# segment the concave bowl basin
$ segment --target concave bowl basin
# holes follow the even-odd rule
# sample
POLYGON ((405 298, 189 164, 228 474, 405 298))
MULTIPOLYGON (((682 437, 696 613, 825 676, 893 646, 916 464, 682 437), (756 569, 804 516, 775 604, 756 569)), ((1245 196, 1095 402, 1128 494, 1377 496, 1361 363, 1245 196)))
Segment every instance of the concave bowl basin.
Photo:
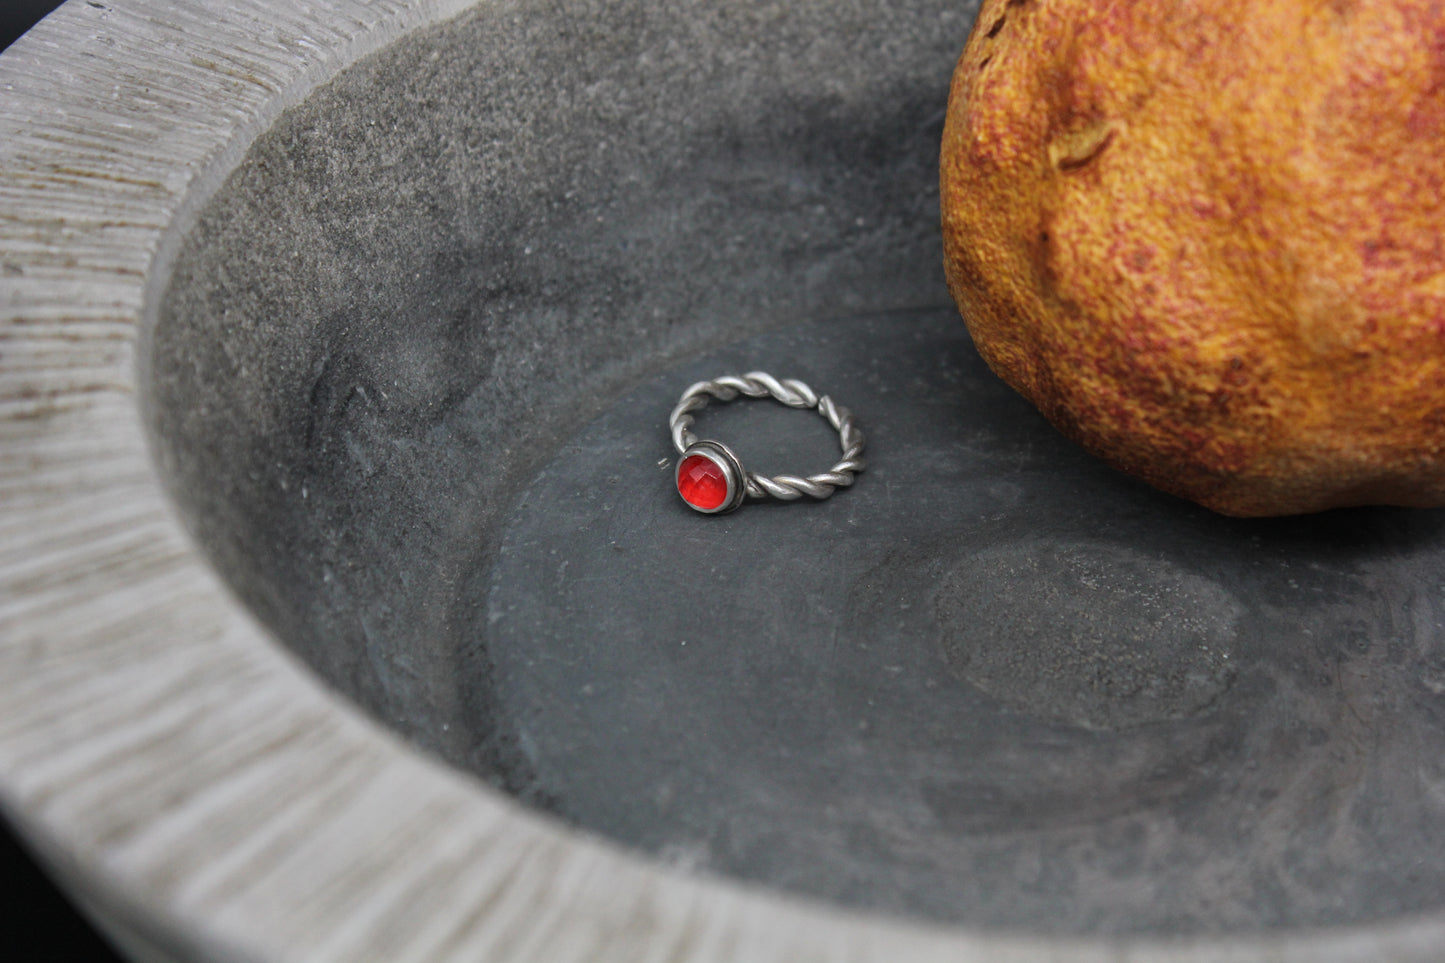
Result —
MULTIPOLYGON (((1384 509, 1258 522, 1227 521, 1121 478, 1065 443, 984 368, 942 286, 935 157, 951 70, 975 13, 971 4, 323 3, 193 1, 135 6, 72 2, 0 59, 4 547, 0 792, 7 812, 84 906, 137 958, 281 960, 1437 960, 1445 935, 1445 514, 1384 509), (858 484, 821 503, 755 504, 721 518, 692 514, 674 494, 668 411, 693 381, 758 369, 806 381, 854 410, 870 441, 858 484)), ((763 473, 817 471, 836 458, 837 438, 820 418, 755 400, 708 407, 697 423, 763 473)))

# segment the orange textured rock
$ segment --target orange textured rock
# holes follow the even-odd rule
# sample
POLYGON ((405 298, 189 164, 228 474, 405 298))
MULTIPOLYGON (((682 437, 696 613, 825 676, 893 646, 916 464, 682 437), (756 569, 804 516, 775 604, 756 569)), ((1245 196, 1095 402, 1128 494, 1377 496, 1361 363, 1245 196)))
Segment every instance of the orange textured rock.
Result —
POLYGON ((942 202, 947 279, 979 349, 993 369, 1063 431, 1105 460, 1164 489, 1233 516, 1290 514, 1356 504, 1445 505, 1445 9, 1430 0, 1132 0, 986 0, 954 76, 942 151, 942 202))

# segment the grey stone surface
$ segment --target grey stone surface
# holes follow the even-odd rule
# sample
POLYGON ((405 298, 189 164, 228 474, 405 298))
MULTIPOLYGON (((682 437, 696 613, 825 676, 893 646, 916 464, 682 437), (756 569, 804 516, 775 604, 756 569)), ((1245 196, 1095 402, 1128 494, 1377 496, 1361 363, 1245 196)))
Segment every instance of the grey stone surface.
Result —
MULTIPOLYGON (((950 313, 939 267, 934 157, 949 77, 972 7, 598 3, 493 5, 403 40, 338 77, 264 135, 204 213, 179 258, 160 313, 146 399, 162 466, 194 532, 242 598, 320 676, 408 739, 535 806, 677 863, 851 904, 944 920, 1053 933, 1222 933, 1395 919, 1442 903, 1440 514, 1371 511, 1248 526, 1214 518, 1114 476, 1065 445, 984 372, 950 313), (874 437, 860 486, 821 506, 756 507, 722 520, 692 517, 666 489, 664 415, 680 389, 724 362, 803 377, 856 408, 874 437)), ((828 432, 800 415, 747 408, 711 413, 786 468, 828 432)))
MULTIPOLYGON (((950 308, 809 324, 748 339, 647 382, 563 445, 510 512, 484 607, 469 634, 494 660, 493 692, 515 732, 535 800, 572 820, 680 863, 845 903, 976 926, 1051 933, 1210 934, 1331 926, 1434 910, 1445 900, 1445 734, 1440 670, 1445 616, 1445 513, 1381 510, 1266 522, 1227 521, 1114 473, 1067 443, 985 369, 950 308), (853 408, 870 436, 870 466, 853 487, 820 504, 750 504, 731 517, 701 518, 682 505, 669 483, 666 411, 693 380, 762 366, 802 378, 853 408)), ((736 445, 745 463, 766 471, 809 471, 828 465, 837 444, 818 420, 768 402, 709 407, 699 432, 736 445)), ((452 668, 463 680, 476 671, 464 658, 452 668)))
POLYGON ((945 303, 937 225, 936 155, 952 63, 969 29, 972 7, 918 2, 878 9, 830 3, 653 5, 615 0, 588 5, 506 4, 481 8, 449 24, 408 37, 337 78, 263 136, 207 209, 178 259, 155 335, 148 400, 162 462, 194 530, 245 600, 325 678, 409 737, 476 771, 514 773, 505 736, 476 738, 492 702, 445 671, 494 547, 493 526, 519 485, 586 416, 627 385, 696 351, 782 324, 858 311, 945 303))

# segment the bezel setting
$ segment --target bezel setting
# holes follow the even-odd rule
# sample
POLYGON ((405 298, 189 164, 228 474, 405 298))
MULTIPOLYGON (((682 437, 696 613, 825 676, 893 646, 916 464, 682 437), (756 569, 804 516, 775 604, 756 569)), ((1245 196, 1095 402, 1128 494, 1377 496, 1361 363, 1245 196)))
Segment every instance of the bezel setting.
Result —
POLYGON ((746 496, 745 472, 736 454, 724 444, 710 440, 700 440, 689 446, 682 454, 675 469, 675 484, 685 504, 695 511, 705 514, 727 514, 740 507, 746 496), (694 456, 704 457, 718 467, 726 483, 726 495, 718 506, 711 508, 702 507, 688 500, 682 491, 681 476, 683 465, 694 456))

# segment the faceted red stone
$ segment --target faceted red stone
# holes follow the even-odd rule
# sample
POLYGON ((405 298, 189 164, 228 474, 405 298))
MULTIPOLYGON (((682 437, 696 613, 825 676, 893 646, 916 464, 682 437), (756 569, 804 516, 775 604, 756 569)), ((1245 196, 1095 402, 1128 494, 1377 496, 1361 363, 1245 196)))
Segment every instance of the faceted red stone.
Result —
POLYGON ((696 509, 713 510, 723 505, 728 496, 727 479, 722 468, 706 456, 695 454, 684 459, 677 474, 677 486, 681 497, 696 509))

